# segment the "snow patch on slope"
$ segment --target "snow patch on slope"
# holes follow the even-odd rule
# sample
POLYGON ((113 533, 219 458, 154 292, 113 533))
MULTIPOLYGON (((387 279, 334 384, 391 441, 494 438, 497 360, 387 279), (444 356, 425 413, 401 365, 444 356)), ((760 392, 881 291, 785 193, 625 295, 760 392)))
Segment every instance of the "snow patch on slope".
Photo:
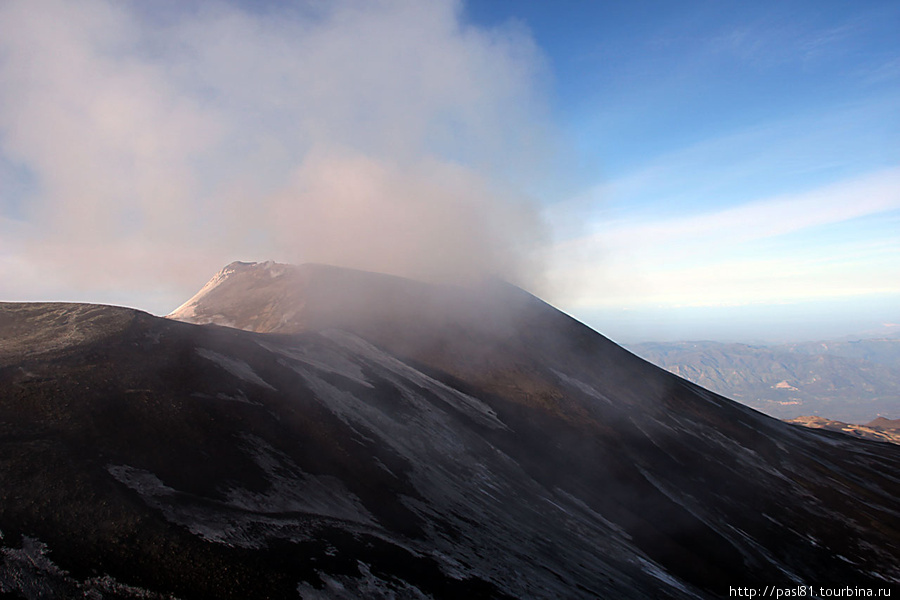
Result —
POLYGON ((234 376, 244 381, 275 391, 277 390, 264 380, 244 361, 233 359, 204 348, 197 348, 196 351, 198 355, 217 364, 234 376))
POLYGON ((613 403, 610 399, 590 385, 564 373, 555 369, 551 369, 554 374, 564 383, 577 389, 588 396, 597 400, 601 400, 607 404, 612 405, 613 403))
POLYGON ((366 379, 359 364, 328 347, 305 347, 299 344, 288 346, 270 343, 263 340, 257 340, 257 344, 267 350, 289 360, 279 360, 279 363, 291 369, 301 375, 305 374, 302 369, 298 370, 296 363, 312 367, 322 372, 339 375, 365 387, 372 388, 372 384, 366 379))
POLYGON ((321 334, 354 354, 361 356, 387 370, 389 374, 388 379, 395 385, 407 393, 409 401, 420 405, 422 409, 427 410, 427 403, 421 400, 413 386, 417 386, 433 393, 444 402, 480 424, 496 429, 509 429, 498 417, 495 411, 479 399, 455 389, 429 376, 397 359, 355 335, 339 330, 326 330, 321 334))
POLYGON ((367 598, 404 598, 412 600, 425 600, 433 597, 423 592, 415 586, 401 579, 394 577, 383 579, 372 573, 368 564, 357 560, 358 577, 351 575, 329 575, 319 570, 315 571, 324 584, 324 589, 320 590, 305 582, 300 582, 296 588, 302 600, 325 600, 367 598))
POLYGON ((279 513, 302 512, 346 520, 369 525, 376 525, 375 519, 364 507, 358 497, 353 494, 335 477, 314 475, 303 472, 288 456, 275 450, 261 438, 247 434, 244 439, 258 466, 265 472, 271 488, 263 493, 252 492, 241 488, 234 488, 228 491, 228 502, 231 506, 258 513, 279 513))
POLYGON ((255 492, 239 487, 227 489, 224 501, 201 497, 169 487, 153 473, 127 465, 107 465, 107 471, 118 481, 139 494, 147 505, 161 512, 168 521, 186 527, 191 533, 211 542, 246 548, 262 548, 274 537, 296 540, 306 539, 316 523, 323 520, 336 520, 369 528, 378 526, 375 519, 356 496, 334 477, 318 476, 303 472, 290 458, 274 449, 259 438, 247 435, 245 439, 246 447, 266 476, 270 486, 263 492, 255 492))

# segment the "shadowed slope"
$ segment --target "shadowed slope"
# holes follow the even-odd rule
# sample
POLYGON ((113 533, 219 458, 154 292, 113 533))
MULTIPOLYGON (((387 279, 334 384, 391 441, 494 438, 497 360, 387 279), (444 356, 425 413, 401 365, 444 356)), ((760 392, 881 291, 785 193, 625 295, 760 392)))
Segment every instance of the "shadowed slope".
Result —
POLYGON ((600 335, 521 290, 493 281, 471 291, 316 265, 234 264, 174 316, 253 330, 190 325, 123 309, 77 305, 3 305, 0 318, 0 543, 5 544, 0 590, 24 590, 28 585, 105 590, 115 583, 183 597, 388 597, 391 593, 404 597, 721 597, 731 584, 812 582, 878 586, 898 578, 898 448, 786 425, 699 388, 629 354, 600 335), (40 554, 39 541, 66 575, 30 558, 40 554))

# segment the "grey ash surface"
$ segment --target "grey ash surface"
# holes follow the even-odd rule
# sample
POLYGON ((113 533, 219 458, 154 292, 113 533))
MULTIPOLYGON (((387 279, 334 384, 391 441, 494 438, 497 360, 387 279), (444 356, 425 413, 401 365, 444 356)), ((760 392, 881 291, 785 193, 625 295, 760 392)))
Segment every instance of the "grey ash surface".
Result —
POLYGON ((229 265, 181 318, 221 325, 185 323, 123 308, 68 304, 0 304, 0 597, 207 598, 595 598, 717 598, 736 584, 809 582, 880 586, 900 582, 900 448, 785 424, 697 387, 630 354, 597 333, 520 290, 497 282, 468 291, 324 266, 229 265))

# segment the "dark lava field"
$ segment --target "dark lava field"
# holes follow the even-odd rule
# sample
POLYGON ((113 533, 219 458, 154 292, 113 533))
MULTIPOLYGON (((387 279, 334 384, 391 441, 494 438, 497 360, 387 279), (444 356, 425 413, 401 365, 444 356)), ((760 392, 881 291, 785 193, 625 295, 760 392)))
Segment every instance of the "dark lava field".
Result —
POLYGON ((848 585, 886 588, 900 580, 900 447, 782 423, 659 369, 519 288, 493 280, 465 289, 318 265, 232 263, 169 319, 126 308, 83 304, 1 303, 0 319, 0 598, 723 598, 737 585, 848 585))

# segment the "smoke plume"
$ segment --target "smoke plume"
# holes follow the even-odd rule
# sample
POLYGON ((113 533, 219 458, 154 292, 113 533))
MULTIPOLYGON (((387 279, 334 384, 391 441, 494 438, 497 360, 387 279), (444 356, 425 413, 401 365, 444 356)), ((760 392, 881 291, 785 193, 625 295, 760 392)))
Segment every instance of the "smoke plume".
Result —
POLYGON ((219 267, 235 259, 328 263, 430 279, 457 280, 492 272, 524 283, 535 274, 533 255, 542 227, 522 190, 525 175, 539 170, 548 136, 540 91, 544 74, 541 57, 527 31, 513 24, 489 30, 466 23, 458 2, 405 0, 275 3, 147 3, 104 0, 9 0, 0 4, 0 177, 0 269, 4 299, 80 286, 87 290, 127 289, 147 295, 168 288, 180 300, 219 267))

